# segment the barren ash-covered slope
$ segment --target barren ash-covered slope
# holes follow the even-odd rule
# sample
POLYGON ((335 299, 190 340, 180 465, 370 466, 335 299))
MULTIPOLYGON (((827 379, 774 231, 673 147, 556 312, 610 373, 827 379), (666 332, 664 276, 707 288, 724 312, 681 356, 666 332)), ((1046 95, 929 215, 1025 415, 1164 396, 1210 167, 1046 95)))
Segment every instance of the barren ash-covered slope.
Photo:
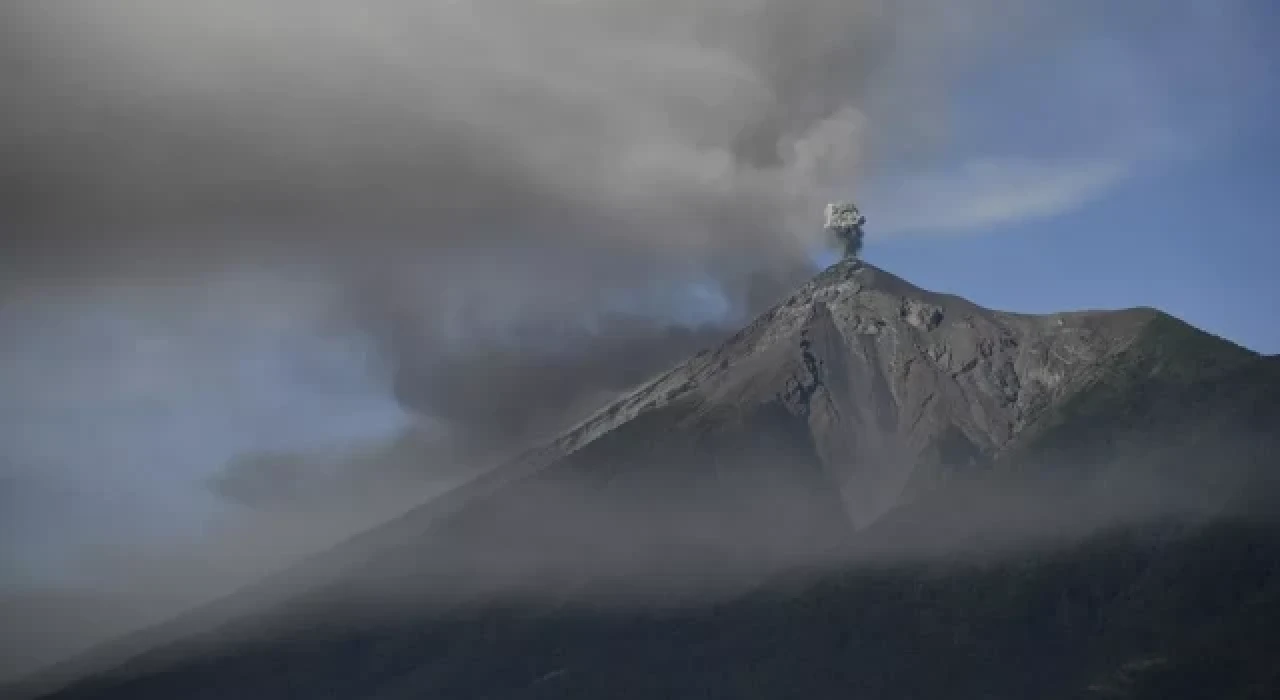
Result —
MULTIPOLYGON (((906 496, 958 470, 979 470, 991 464, 1052 406, 1087 386, 1156 324, 1177 323, 1153 309, 1067 313, 1037 316, 990 311, 958 297, 928 292, 871 265, 850 259, 833 266, 714 351, 705 351, 589 419, 553 444, 553 454, 569 454, 598 440, 611 441, 610 432, 642 415, 665 430, 718 433, 749 425, 765 414, 795 424, 844 498, 850 518, 856 525, 867 524, 906 496)), ((1252 354, 1221 340, 1204 349, 1222 355, 1215 363, 1247 360, 1252 354)))
MULTIPOLYGON (((1120 697, 1143 697, 1129 663, 1173 670, 1246 625, 1254 637, 1280 636, 1258 621, 1280 612, 1280 548, 1273 524, 1228 531, 1169 525, 1157 506, 1178 493, 1209 507, 1271 517, 1280 439, 1280 365, 1151 309, 1024 315, 988 310, 954 296, 931 293, 864 262, 848 259, 831 267, 720 346, 699 353, 550 441, 487 475, 252 588, 57 669, 35 686, 47 691, 67 676, 108 672, 66 689, 64 698, 319 697, 1091 697, 1090 681, 1124 685, 1120 697), (1029 561, 1016 549, 947 575, 906 565, 854 575, 843 554, 911 545, 925 552, 964 528, 992 528, 1011 537, 1071 534, 1075 539, 1029 561), (1052 496, 1040 502, 981 486, 1044 472, 1057 474, 1052 496), (813 585, 760 593, 759 585, 796 570, 817 571, 813 585), (1202 566, 1234 572, 1228 583, 1195 574, 1202 566), (1099 489, 1056 489, 1102 473, 1099 489), (1254 601, 1247 617, 1230 605, 1236 599, 1254 601), (1155 540, 1144 534, 1147 520, 1162 522, 1155 540)), ((1269 683, 1255 653, 1228 654, 1250 683, 1269 683)))

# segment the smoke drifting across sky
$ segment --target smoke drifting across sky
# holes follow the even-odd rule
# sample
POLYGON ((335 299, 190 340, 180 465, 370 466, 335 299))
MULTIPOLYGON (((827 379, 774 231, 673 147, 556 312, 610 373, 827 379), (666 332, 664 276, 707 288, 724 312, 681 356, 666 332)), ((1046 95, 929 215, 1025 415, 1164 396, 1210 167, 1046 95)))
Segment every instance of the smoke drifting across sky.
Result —
MULTIPOLYGON (((471 355, 528 353, 524 336, 570 333, 574 355, 591 356, 595 337, 665 334, 671 317, 709 287, 717 320, 732 319, 787 289, 823 242, 821 205, 856 189, 865 171, 957 151, 949 127, 954 86, 1016 52, 1047 61, 1144 21, 1144 11, 1104 12, 1089 3, 1068 10, 1021 0, 856 0, 704 0, 669 2, 528 0, 320 2, 233 0, 216 4, 149 0, 9 4, 2 19, 11 108, 0 123, 0 155, 14 170, 1 191, 12 255, 6 257, 7 281, 191 280, 251 261, 314 266, 349 297, 357 330, 374 334, 395 370, 413 378, 438 375, 442 347, 471 355)), ((1131 57, 1113 47, 1113 71, 1131 76, 1090 94, 1090 111, 1143 119, 1163 88, 1131 57)), ((1232 13, 1207 14, 1194 3, 1156 13, 1174 28, 1198 20, 1203 37, 1231 28, 1232 13)), ((1086 129, 1063 141, 1107 147, 1118 162, 1130 157, 1132 137, 1086 129)), ((1127 164, 1078 165, 1121 178, 1127 164)), ((1049 121, 1047 136, 1064 137, 1071 128, 1049 121)), ((955 209, 983 208, 979 202, 951 202, 955 209)), ((1146 124, 1159 132, 1160 113, 1146 124)))
POLYGON ((823 242, 822 204, 853 195, 869 214, 868 233, 988 226, 1010 212, 1042 215, 1080 202, 1126 174, 1170 131, 1168 91, 1233 87, 1194 57, 1163 68, 1193 32, 1200 50, 1248 77, 1247 14, 1240 3, 1057 3, 1026 0, 373 0, 357 3, 335 0, 16 0, 0 9, 0 74, 7 105, 0 113, 0 367, 5 501, 26 505, 4 513, 4 569, 37 578, 36 560, 62 572, 104 513, 130 513, 121 535, 136 546, 157 534, 200 530, 219 505, 205 485, 236 452, 356 439, 400 427, 399 402, 471 444, 528 440, 716 338, 804 275, 823 242), (1025 80, 1023 107, 1039 115, 1010 130, 981 109, 990 68, 1010 65, 1063 67, 1059 81, 1025 80), (1016 139, 1000 153, 983 152, 991 129, 1016 139), (995 155, 955 177, 937 165, 995 155), (1106 82, 1090 61, 1058 60, 1106 55, 1106 82), (924 214, 916 198, 948 203, 924 214), (1008 191, 1032 186, 1030 202, 1008 191))
POLYGON ((877 3, 782 3, 482 2, 239 2, 210 4, 135 1, 20 5, 7 10, 5 43, 19 67, 6 82, 19 98, 5 125, 5 160, 20 168, 4 192, 18 255, 8 261, 15 275, 46 280, 190 278, 249 260, 315 264, 352 295, 357 324, 376 335, 390 359, 414 377, 436 370, 416 366, 446 343, 489 343, 512 326, 568 329, 577 347, 603 336, 667 333, 668 318, 688 297, 646 300, 646 290, 714 283, 729 307, 742 311, 753 271, 784 275, 764 299, 785 290, 821 239, 815 217, 825 189, 849 187, 864 117, 853 105, 878 66, 889 60, 900 11, 877 3))

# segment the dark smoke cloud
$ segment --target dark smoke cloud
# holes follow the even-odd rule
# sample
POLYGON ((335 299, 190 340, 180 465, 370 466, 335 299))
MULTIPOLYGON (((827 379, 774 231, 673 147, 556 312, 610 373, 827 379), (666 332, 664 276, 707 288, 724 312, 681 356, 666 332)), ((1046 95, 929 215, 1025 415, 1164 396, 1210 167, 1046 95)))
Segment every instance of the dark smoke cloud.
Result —
POLYGON ((859 256, 865 244, 865 234, 861 226, 846 226, 834 228, 832 230, 843 250, 843 256, 849 258, 855 258, 859 256))
POLYGON ((843 245, 844 253, 844 257, 857 257, 860 253, 864 245, 864 234, 860 228, 856 228, 849 230, 839 232, 838 237, 843 245))
POLYGON ((825 227, 834 237, 843 249, 843 253, 846 258, 854 258, 859 255, 863 247, 865 235, 863 228, 866 218, 854 205, 847 203, 829 203, 826 209, 825 216, 826 220, 825 227))

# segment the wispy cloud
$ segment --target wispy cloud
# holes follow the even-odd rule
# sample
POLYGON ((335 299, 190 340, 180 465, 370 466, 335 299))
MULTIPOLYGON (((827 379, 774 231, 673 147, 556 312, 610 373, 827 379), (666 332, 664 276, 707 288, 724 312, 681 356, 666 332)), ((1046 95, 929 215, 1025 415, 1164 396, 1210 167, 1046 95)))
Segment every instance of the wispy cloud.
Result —
POLYGON ((1129 160, 1104 158, 1051 162, 1020 158, 969 160, 957 169, 901 178, 875 184, 876 193, 870 198, 880 210, 875 231, 879 235, 978 233, 1002 226, 1051 217, 1072 211, 1106 195, 1108 191, 1132 175, 1135 167, 1129 160))

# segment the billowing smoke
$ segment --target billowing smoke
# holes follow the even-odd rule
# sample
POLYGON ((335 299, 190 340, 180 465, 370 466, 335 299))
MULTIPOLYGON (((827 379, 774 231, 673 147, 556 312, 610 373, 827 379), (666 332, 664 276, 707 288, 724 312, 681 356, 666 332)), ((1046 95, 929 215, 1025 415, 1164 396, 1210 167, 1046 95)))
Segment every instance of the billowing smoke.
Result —
POLYGON ((862 227, 865 223, 866 219, 854 204, 846 202, 828 203, 825 212, 825 229, 833 234, 843 248, 843 255, 847 258, 857 257, 861 251, 864 241, 864 233, 862 227))
POLYGON ((206 3, 142 0, 18 4, 0 10, 1 78, 15 107, 0 117, 0 157, 16 174, 0 183, 6 254, 0 264, 0 294, 21 293, 35 285, 134 283, 200 286, 242 265, 302 267, 338 287, 349 331, 374 336, 389 381, 410 408, 449 421, 482 441, 543 431, 549 414, 589 406, 723 335, 782 292, 758 290, 761 277, 781 291, 812 273, 810 258, 822 245, 811 218, 831 190, 844 189, 861 159, 869 113, 879 100, 872 76, 895 67, 904 48, 888 40, 917 13, 866 2, 752 0, 679 2, 504 0, 468 2, 376 0, 356 6, 334 0, 206 3), (591 371, 547 372, 585 362, 591 371))

